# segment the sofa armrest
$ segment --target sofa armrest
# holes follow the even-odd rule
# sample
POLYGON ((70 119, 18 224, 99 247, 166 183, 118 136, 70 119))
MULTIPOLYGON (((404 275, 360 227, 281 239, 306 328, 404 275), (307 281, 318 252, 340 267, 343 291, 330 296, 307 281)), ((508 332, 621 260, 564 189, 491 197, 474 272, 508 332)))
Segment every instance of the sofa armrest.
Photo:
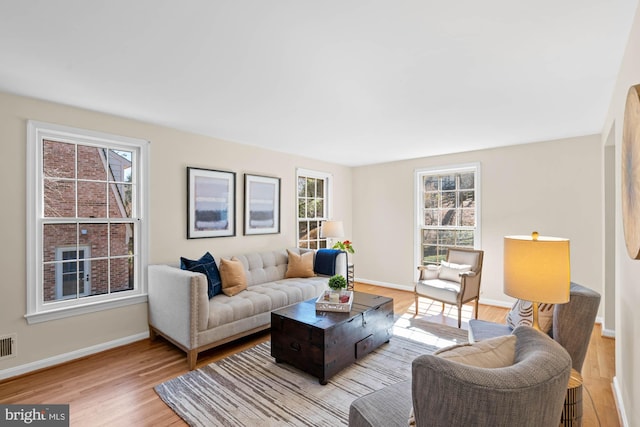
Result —
POLYGON ((341 275, 346 278, 348 277, 348 269, 347 254, 348 253, 344 252, 338 255, 336 259, 335 269, 335 273, 341 275))
POLYGON ((191 349, 197 347, 197 331, 206 329, 209 310, 206 277, 200 273, 196 273, 165 265, 149 265, 148 270, 148 299, 149 325, 158 331, 186 349, 191 349))

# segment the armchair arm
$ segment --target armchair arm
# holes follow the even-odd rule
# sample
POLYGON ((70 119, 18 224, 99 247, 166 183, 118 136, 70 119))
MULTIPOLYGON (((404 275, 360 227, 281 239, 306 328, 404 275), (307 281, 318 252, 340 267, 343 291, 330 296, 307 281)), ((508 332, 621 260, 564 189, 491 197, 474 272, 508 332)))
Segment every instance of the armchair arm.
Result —
POLYGON ((481 276, 476 273, 476 272, 471 271, 460 273, 461 284, 459 297, 461 302, 464 303, 479 297, 480 291, 480 280, 481 276))
POLYGON ((420 273, 418 281, 419 280, 429 280, 436 279, 438 278, 439 270, 439 266, 431 264, 429 264, 425 266, 418 266, 417 269, 418 269, 420 273))

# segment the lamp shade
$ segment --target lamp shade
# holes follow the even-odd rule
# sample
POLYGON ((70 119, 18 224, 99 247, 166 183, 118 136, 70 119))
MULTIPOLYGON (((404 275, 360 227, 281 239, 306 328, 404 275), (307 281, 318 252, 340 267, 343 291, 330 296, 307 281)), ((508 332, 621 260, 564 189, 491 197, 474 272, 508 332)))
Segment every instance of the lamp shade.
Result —
POLYGON ((334 221, 328 220, 323 222, 320 233, 320 237, 325 238, 336 238, 344 236, 344 227, 342 221, 334 221))
POLYGON ((507 295, 523 300, 544 303, 562 304, 569 301, 570 278, 570 257, 569 240, 561 238, 538 236, 535 231, 532 236, 505 236, 504 241, 504 291, 507 295))

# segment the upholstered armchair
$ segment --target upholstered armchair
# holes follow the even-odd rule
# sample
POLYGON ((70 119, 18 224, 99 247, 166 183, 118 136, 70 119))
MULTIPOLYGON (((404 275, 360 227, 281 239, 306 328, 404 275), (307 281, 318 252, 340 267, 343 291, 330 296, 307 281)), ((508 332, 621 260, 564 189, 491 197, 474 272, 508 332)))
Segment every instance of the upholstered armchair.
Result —
MULTIPOLYGON (((572 366, 576 371, 581 372, 595 322, 601 298, 600 294, 588 288, 572 282, 570 286, 570 299, 568 303, 554 305, 553 312, 552 325, 549 335, 567 350, 572 360, 572 366)), ((512 334, 512 330, 508 325, 481 320, 470 320, 469 325, 469 341, 473 342, 504 335, 512 334)))
POLYGON ((480 250, 457 248, 450 248, 447 253, 447 259, 437 266, 433 265, 421 266, 417 267, 420 272, 419 278, 414 288, 415 302, 415 313, 418 314, 419 297, 424 297, 441 302, 444 312, 444 304, 456 305, 458 312, 458 327, 461 328, 461 313, 463 304, 475 300, 475 319, 478 315, 478 304, 482 271, 483 256, 484 252, 480 250))
POLYGON ((419 356, 412 361, 412 379, 386 387, 357 399, 350 406, 349 427, 393 427, 407 426, 412 406, 416 427, 427 426, 434 427, 467 426, 485 427, 506 426, 534 427, 559 425, 571 369, 571 360, 566 350, 543 333, 526 326, 521 326, 512 331, 516 338, 514 364, 496 368, 472 366, 431 354, 419 356))

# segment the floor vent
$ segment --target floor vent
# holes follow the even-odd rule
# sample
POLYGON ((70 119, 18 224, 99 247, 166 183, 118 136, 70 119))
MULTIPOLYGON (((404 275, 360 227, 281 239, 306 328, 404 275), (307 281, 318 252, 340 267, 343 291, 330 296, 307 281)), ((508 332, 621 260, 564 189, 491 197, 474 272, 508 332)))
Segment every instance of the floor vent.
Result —
POLYGON ((7 335, 3 336, 0 336, 0 359, 5 358, 14 357, 16 353, 16 344, 17 334, 12 334, 7 335))

